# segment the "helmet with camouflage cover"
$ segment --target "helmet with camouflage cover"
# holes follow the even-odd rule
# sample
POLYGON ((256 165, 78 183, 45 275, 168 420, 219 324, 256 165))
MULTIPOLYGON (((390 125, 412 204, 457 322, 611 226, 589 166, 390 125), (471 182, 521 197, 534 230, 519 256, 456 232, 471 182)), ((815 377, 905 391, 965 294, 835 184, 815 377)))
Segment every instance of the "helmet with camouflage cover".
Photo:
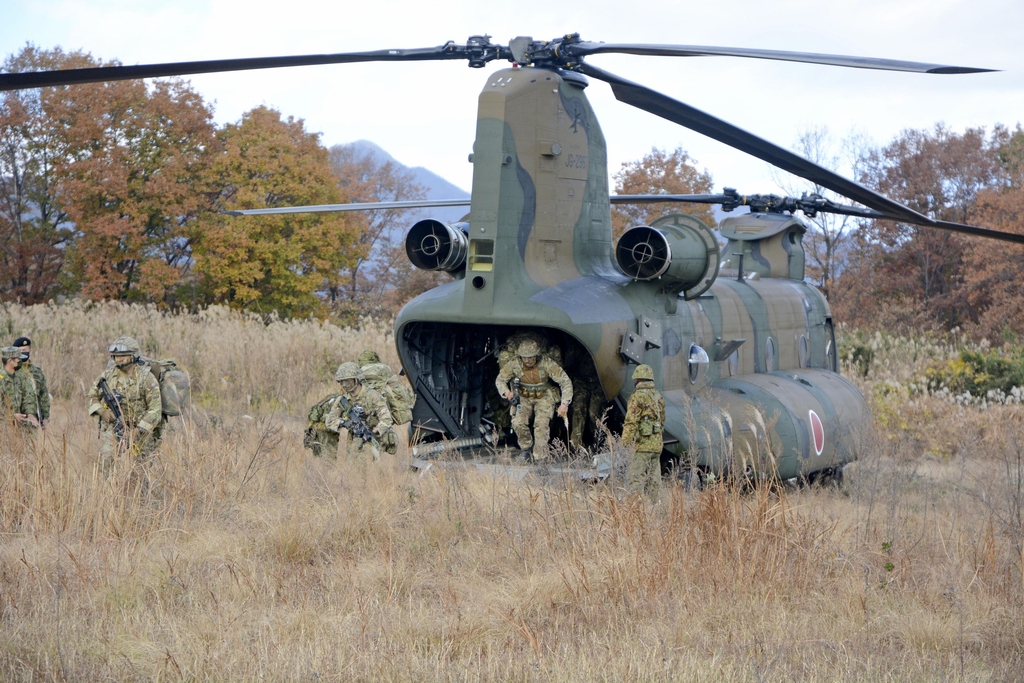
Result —
POLYGON ((8 360, 16 358, 20 359, 22 353, 20 348, 12 346, 8 347, 4 347, 2 350, 2 359, 5 363, 8 360))
POLYGON ((338 368, 334 378, 336 381, 340 382, 347 379, 355 379, 361 382, 364 380, 364 374, 358 364, 353 362, 347 362, 341 364, 338 368))
POLYGON ((117 339, 109 346, 108 353, 112 356, 121 356, 130 355, 134 359, 138 359, 141 354, 141 348, 137 341, 133 338, 125 336, 117 339))
POLYGON ((637 366, 633 373, 633 380, 654 380, 653 368, 645 363, 637 366))
POLYGON ((524 358, 535 357, 539 355, 540 351, 538 343, 533 340, 525 340, 520 344, 517 352, 518 356, 524 358))
POLYGON ((369 364, 381 362, 379 356, 375 351, 367 349, 361 352, 357 358, 357 362, 360 367, 364 367, 369 364))

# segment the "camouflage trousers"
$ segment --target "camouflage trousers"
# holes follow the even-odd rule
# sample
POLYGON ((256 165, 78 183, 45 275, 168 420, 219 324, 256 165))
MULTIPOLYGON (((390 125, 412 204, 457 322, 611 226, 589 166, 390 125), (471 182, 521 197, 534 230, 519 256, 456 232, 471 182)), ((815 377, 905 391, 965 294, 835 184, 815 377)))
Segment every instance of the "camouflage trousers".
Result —
POLYGON ((583 447, 585 436, 594 436, 596 441, 597 428, 602 418, 605 401, 602 391, 594 389, 585 385, 574 387, 574 395, 571 410, 571 433, 570 440, 571 444, 577 447, 583 447))
POLYGON ((550 423, 556 407, 556 400, 550 391, 538 398, 532 399, 524 396, 520 398, 520 403, 511 422, 521 449, 534 449, 534 459, 542 459, 547 457, 547 449, 550 436, 550 423), (530 427, 531 416, 534 422, 532 433, 530 427))
POLYGON ((164 423, 159 424, 150 434, 142 437, 135 428, 125 428, 129 435, 124 439, 118 440, 114 433, 113 426, 103 423, 100 429, 100 466, 105 475, 109 475, 113 469, 115 463, 118 458, 129 458, 133 462, 142 462, 149 459, 157 449, 162 441, 164 423))
POLYGON ((628 484, 630 489, 643 492, 653 497, 657 496, 660 488, 662 475, 661 471, 660 452, 636 451, 630 462, 627 474, 628 484))

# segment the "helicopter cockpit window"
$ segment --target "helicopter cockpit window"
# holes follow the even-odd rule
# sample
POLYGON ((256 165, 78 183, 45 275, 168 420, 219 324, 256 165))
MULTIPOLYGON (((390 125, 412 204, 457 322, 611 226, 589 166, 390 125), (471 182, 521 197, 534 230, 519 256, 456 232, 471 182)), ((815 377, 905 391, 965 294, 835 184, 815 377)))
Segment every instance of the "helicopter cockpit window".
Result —
POLYGON ((696 344, 691 344, 690 348, 688 365, 689 375, 691 383, 696 384, 704 374, 709 364, 709 357, 705 350, 696 344))
POLYGON ((766 343, 765 358, 766 372, 772 372, 775 368, 775 353, 776 353, 774 340, 770 337, 769 337, 766 343))
POLYGON ((807 367, 807 363, 809 355, 808 341, 805 335, 800 335, 798 343, 798 354, 799 366, 803 368, 807 367))
POLYGON ((493 271, 494 241, 489 239, 475 239, 470 242, 469 267, 470 271, 493 271))

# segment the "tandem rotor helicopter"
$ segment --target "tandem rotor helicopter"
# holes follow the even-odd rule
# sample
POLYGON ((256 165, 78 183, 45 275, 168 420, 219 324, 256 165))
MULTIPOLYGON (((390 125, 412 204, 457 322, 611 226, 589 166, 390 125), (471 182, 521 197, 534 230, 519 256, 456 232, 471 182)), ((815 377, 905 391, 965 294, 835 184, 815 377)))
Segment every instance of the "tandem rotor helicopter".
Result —
POLYGON ((933 219, 698 109, 587 63, 588 56, 614 53, 653 56, 729 56, 930 74, 968 74, 985 69, 870 58, 740 48, 591 42, 571 33, 549 41, 517 36, 506 47, 480 35, 430 48, 90 68, 60 71, 0 74, 0 90, 319 64, 463 60, 476 69, 498 60, 513 64, 488 75, 478 102, 471 199, 263 209, 237 212, 243 215, 470 205, 468 214, 455 225, 428 219, 414 224, 407 237, 407 254, 416 267, 450 273, 455 278, 409 301, 396 319, 395 338, 402 366, 417 395, 412 426, 422 442, 444 441, 457 447, 501 446, 506 436, 493 428, 503 405, 494 390, 498 350, 514 332, 533 331, 562 352, 570 376, 592 375, 609 407, 606 421, 612 431, 620 428, 635 366, 650 364, 666 401, 663 463, 685 463, 706 472, 754 477, 823 479, 836 476, 857 456, 857 437, 869 419, 868 405, 856 387, 839 375, 834 320, 824 295, 804 281, 803 218, 822 212, 891 220, 1019 243, 1022 236, 933 219), (820 196, 742 195, 728 187, 721 194, 609 196, 605 138, 585 92, 591 78, 609 84, 617 100, 713 138, 857 202, 860 206, 838 204, 820 196), (669 212, 649 226, 633 226, 613 245, 610 208, 613 203, 718 203, 726 212, 745 205, 750 213, 725 218, 716 232, 692 216, 669 212))

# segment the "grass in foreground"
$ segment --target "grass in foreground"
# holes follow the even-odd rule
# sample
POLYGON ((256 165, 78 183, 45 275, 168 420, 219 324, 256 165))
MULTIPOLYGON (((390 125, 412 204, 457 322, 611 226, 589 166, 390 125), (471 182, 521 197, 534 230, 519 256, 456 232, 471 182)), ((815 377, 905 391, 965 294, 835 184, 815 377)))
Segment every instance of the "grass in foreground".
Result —
POLYGON ((875 355, 876 369, 858 381, 883 418, 879 435, 850 469, 845 492, 810 489, 741 493, 726 487, 697 493, 667 488, 658 503, 628 496, 615 486, 539 486, 433 468, 423 477, 405 469, 399 457, 374 464, 316 461, 300 448, 304 408, 329 388, 330 367, 370 346, 393 354, 381 329, 341 330, 316 323, 273 323, 212 310, 200 317, 170 317, 140 308, 8 307, 10 326, 32 337, 57 389, 53 424, 39 453, 26 453, 11 439, 0 440, 0 680, 40 680, 1017 680, 1024 669, 1024 532, 1024 433, 1017 405, 980 411, 928 397, 898 400, 874 388, 912 376, 915 359, 902 345, 875 355), (96 428, 84 415, 84 390, 104 364, 105 343, 124 332, 150 339, 151 355, 177 357, 192 371, 200 400, 192 420, 176 420, 157 458, 143 473, 124 467, 108 480, 95 472, 96 428))

